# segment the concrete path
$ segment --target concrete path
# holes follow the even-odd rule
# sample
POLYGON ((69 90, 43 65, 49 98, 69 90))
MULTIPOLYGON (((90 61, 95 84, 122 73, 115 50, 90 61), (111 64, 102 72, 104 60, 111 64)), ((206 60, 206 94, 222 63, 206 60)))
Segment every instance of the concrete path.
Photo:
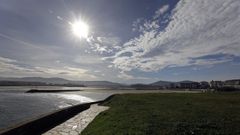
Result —
POLYGON ((96 104, 93 104, 89 109, 82 112, 73 117, 72 118, 57 126, 43 134, 44 135, 79 135, 87 126, 99 113, 108 109, 110 107, 100 106, 96 104))

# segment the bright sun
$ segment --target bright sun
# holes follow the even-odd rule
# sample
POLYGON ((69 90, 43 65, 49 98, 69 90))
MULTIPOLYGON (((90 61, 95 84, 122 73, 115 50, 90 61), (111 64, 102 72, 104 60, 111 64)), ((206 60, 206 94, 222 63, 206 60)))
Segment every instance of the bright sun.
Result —
POLYGON ((71 27, 73 34, 79 38, 87 38, 89 33, 89 26, 84 22, 80 20, 76 21, 72 23, 71 22, 71 27))

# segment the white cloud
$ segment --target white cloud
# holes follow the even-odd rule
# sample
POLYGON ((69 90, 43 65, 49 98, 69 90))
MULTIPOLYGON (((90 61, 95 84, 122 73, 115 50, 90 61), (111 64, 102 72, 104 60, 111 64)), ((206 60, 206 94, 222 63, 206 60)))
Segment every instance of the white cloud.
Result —
MULTIPOLYGON (((161 19, 166 19, 166 17, 169 15, 164 15, 164 12, 165 14, 167 10, 168 12, 169 6, 170 5, 165 5, 163 6, 156 11, 155 12, 154 17, 153 15, 152 20, 147 20, 143 18, 139 18, 134 21, 132 25, 132 31, 136 31, 142 33, 143 33, 160 28, 160 22, 162 21, 161 19), (163 18, 159 19, 161 18, 159 17, 163 16, 163 18)), ((165 24, 167 21, 165 20, 165 24)))
POLYGON ((144 18, 139 18, 135 20, 132 25, 133 29, 132 27, 132 31, 138 31, 139 28, 141 23, 142 23, 143 19, 144 18))
POLYGON ((17 61, 12 59, 1 57, 0 58, 0 73, 9 72, 29 72, 33 71, 29 68, 23 67, 19 65, 15 64, 17 63, 17 61))
POLYGON ((17 62, 17 61, 12 59, 1 57, 0 58, 0 62, 2 63, 6 63, 17 62))
POLYGON ((159 22, 161 20, 155 19, 157 20, 149 20, 137 19, 137 20, 133 22, 132 27, 133 25, 132 31, 136 31, 142 33, 143 33, 153 30, 158 29, 160 27, 159 22))
POLYGON ((123 72, 120 72, 117 76, 118 78, 126 80, 146 80, 151 79, 153 78, 142 77, 138 77, 128 74, 127 73, 122 71, 123 72))
POLYGON ((212 65, 221 63, 228 62, 234 60, 230 57, 222 57, 224 58, 216 59, 200 59, 193 61, 192 65, 212 65))
POLYGON ((95 79, 98 77, 94 75, 89 73, 88 74, 88 70, 81 68, 67 66, 59 68, 49 67, 32 67, 22 66, 21 62, 12 59, 1 57, 0 58, 0 71, 1 75, 9 76, 22 76, 36 76, 55 77, 61 77, 71 79, 79 79, 90 80, 95 79))
POLYGON ((129 80, 134 79, 134 76, 129 75, 123 72, 124 73, 120 73, 117 77, 121 79, 124 79, 129 80))
POLYGON ((41 72, 39 73, 52 76, 65 77, 63 78, 78 79, 83 79, 85 80, 94 79, 98 78, 96 76, 88 73, 88 70, 80 68, 73 67, 69 67, 67 66, 62 68, 57 68, 41 67, 35 67, 35 71, 37 72, 41 72))
POLYGON ((121 47, 119 46, 121 42, 120 38, 112 36, 107 36, 109 37, 104 36, 94 37, 93 36, 89 38, 88 37, 87 41, 91 47, 91 49, 95 52, 97 52, 101 54, 105 53, 109 54, 121 49, 121 47))
POLYGON ((154 19, 155 19, 159 17, 167 11, 168 11, 169 7, 169 5, 165 5, 163 6, 155 12, 154 19))
POLYGON ((118 46, 121 41, 118 37, 97 37, 97 40, 102 44, 109 46, 118 46))
POLYGON ((61 21, 63 20, 63 18, 59 16, 57 16, 57 19, 61 21))
MULTIPOLYGON (((240 0, 201 0, 195 1, 183 0, 178 3, 171 16, 171 20, 165 30, 159 31, 158 28, 159 24, 156 24, 157 20, 148 20, 143 27, 142 33, 137 37, 130 40, 123 45, 124 47, 113 56, 107 59, 111 59, 114 66, 124 71, 130 71, 133 69, 138 69, 144 71, 156 71, 168 67, 173 67, 195 65, 203 65, 216 64, 224 62, 231 61, 231 56, 240 56, 240 0), (216 57, 210 59, 205 57, 210 55, 212 56, 216 55, 216 57), (230 56, 218 58, 217 55, 230 56)), ((160 10, 154 16, 161 11, 160 10)))
POLYGON ((88 64, 86 65, 93 64, 99 64, 103 63, 103 60, 98 57, 100 56, 94 55, 78 55, 80 56, 76 56, 73 61, 80 64, 86 64, 84 65, 88 64))

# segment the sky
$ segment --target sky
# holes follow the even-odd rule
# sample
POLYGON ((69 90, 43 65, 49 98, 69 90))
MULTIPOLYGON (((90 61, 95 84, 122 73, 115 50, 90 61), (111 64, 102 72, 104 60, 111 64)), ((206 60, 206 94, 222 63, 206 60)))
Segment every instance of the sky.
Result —
POLYGON ((187 80, 202 81, 235 79, 240 77, 240 0, 130 0, 20 0, 0 0, 0 77, 60 77, 73 80, 93 81, 94 80, 104 80, 125 83, 148 83, 160 80, 176 81, 187 80), (89 31, 87 37, 83 38, 77 37, 72 31, 72 25, 76 20, 80 20, 89 26, 89 31))

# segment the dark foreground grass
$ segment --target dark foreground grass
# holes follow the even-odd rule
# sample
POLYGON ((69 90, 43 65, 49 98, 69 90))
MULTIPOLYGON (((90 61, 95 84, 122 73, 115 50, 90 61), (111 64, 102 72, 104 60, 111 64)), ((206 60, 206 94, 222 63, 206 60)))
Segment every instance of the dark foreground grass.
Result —
POLYGON ((100 114, 82 133, 82 135, 151 135, 174 134, 180 135, 191 134, 231 134, 235 135, 240 134, 240 94, 236 93, 200 94, 178 94, 135 94, 117 95, 103 105, 112 107, 110 109, 100 114))

